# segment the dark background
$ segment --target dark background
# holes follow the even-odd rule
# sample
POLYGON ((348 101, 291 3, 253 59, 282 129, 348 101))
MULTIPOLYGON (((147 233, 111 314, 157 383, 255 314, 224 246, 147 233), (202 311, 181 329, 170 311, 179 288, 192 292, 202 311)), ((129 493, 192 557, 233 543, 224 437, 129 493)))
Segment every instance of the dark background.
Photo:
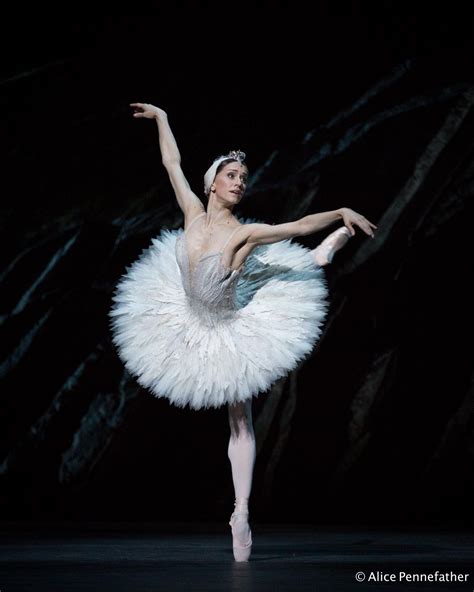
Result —
POLYGON ((154 102, 167 111, 182 153, 183 165, 192 185, 201 185, 202 170, 206 170, 210 158, 231 146, 247 147, 249 166, 257 168, 276 146, 287 146, 352 103, 380 78, 406 59, 426 60, 439 81, 471 79, 473 11, 459 2, 447 7, 418 4, 406 5, 386 1, 374 3, 319 3, 313 7, 289 3, 261 3, 251 7, 179 2, 152 6, 100 7, 72 11, 67 7, 31 6, 25 15, 20 8, 8 7, 2 25, 5 62, 2 67, 5 137, 4 147, 15 155, 21 138, 22 159, 14 163, 14 175, 7 176, 10 199, 3 202, 8 214, 27 198, 28 207, 21 210, 23 220, 50 207, 67 209, 84 202, 83 184, 95 179, 98 192, 115 200, 132 181, 137 190, 147 186, 162 173, 154 126, 131 118, 130 102, 154 102), (25 165, 35 165, 35 175, 26 174, 25 165), (137 141, 148 156, 147 162, 137 148, 137 141), (79 143, 83 149, 78 157, 73 152, 79 143), (130 152, 124 157, 122 147, 127 146, 130 152), (118 166, 124 158, 128 168, 118 166))
MULTIPOLYGON (((8 8, 2 20, 1 98, 4 163, 0 260, 5 270, 29 247, 33 249, 3 277, 2 455, 11 460, 2 467, 1 517, 7 520, 62 519, 167 519, 227 516, 233 501, 227 452, 228 425, 225 409, 198 413, 176 409, 140 390, 117 426, 102 438, 101 424, 92 422, 88 441, 100 440, 87 461, 65 478, 63 458, 88 417, 94 394, 113 393, 123 369, 107 337, 106 315, 114 282, 163 226, 178 227, 182 221, 161 163, 155 122, 132 119, 129 102, 151 102, 166 110, 181 151, 183 169, 198 194, 203 174, 216 155, 237 147, 247 152, 250 171, 257 171, 275 149, 287 157, 252 202, 243 203, 243 214, 257 214, 270 222, 288 220, 296 207, 288 202, 286 173, 294 170, 302 138, 356 102, 367 90, 403 63, 414 65, 405 87, 390 87, 378 97, 377 108, 404 102, 410 96, 435 96, 439 89, 472 84, 473 10, 463 3, 406 5, 383 1, 375 3, 261 3, 256 7, 239 4, 185 3, 99 7, 76 6, 8 8), (72 393, 68 406, 37 438, 30 432, 81 363, 99 343, 98 365, 72 393), (59 270, 38 281, 50 258, 74 233, 77 226, 82 234, 59 270), (111 248, 126 221, 138 213, 145 216, 118 251, 111 248), (19 313, 11 312, 34 285, 19 313)), ((471 347, 460 345, 471 329, 468 257, 472 193, 466 192, 461 210, 442 231, 410 248, 407 237, 410 220, 422 218, 425 197, 452 174, 453 162, 470 160, 472 113, 437 176, 426 184, 408 219, 402 219, 375 262, 346 284, 333 283, 334 295, 348 295, 351 309, 347 318, 337 315, 322 349, 298 373, 298 408, 275 469, 271 454, 283 436, 274 423, 257 459, 253 506, 259 519, 352 521, 472 521, 473 465, 473 416, 463 413, 463 431, 428 481, 417 480, 445 439, 448 424, 469 398, 471 347), (370 352, 393 339, 397 347, 397 361, 389 382, 370 418, 372 446, 337 479, 347 446, 351 402, 366 377, 370 352), (396 284, 397 258, 404 253, 402 282, 396 284)), ((377 224, 410 173, 420 152, 446 116, 443 106, 414 112, 401 128, 396 120, 355 146, 355 157, 341 155, 314 169, 321 176, 321 191, 307 213, 344 206, 355 208, 377 224)), ((348 263, 361 236, 339 263, 348 263)), ((263 394, 255 404, 255 417, 265 404, 263 394)), ((313 247, 324 235, 300 241, 313 247)))

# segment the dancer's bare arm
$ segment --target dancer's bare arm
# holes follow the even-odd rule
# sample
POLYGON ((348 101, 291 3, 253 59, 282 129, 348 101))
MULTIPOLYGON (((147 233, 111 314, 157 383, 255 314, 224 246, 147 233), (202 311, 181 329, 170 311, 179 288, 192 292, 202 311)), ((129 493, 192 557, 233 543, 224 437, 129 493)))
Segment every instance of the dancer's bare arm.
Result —
POLYGON ((336 210, 309 215, 292 222, 273 225, 255 223, 246 225, 247 237, 248 242, 255 245, 272 243, 297 236, 302 236, 311 234, 321 230, 339 220, 342 220, 354 236, 355 232, 353 224, 359 227, 370 236, 375 237, 372 228, 378 228, 360 214, 349 208, 341 208, 336 210))
POLYGON ((129 104, 135 109, 134 117, 142 117, 156 120, 158 128, 160 149, 162 157, 162 162, 168 173, 178 204, 187 220, 191 220, 198 214, 205 211, 203 203, 191 189, 187 180, 181 168, 181 158, 176 141, 169 125, 166 112, 159 108, 150 104, 142 103, 133 103, 129 104))

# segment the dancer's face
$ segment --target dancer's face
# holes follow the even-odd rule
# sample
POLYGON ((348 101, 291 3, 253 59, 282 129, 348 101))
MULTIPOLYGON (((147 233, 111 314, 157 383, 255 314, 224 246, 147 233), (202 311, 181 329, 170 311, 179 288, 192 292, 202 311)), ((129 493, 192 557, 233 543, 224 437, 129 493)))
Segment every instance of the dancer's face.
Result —
POLYGON ((238 203, 242 198, 246 190, 248 179, 248 170, 246 166, 241 164, 238 162, 231 162, 224 166, 222 170, 216 175, 213 185, 216 195, 224 199, 233 203, 238 203))

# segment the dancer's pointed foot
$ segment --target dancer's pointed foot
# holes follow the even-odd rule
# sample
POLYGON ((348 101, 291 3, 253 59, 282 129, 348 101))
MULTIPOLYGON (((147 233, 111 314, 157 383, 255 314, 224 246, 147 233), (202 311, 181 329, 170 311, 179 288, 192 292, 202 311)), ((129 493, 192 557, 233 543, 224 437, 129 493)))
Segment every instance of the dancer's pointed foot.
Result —
POLYGON ((249 512, 233 512, 229 523, 232 527, 233 547, 234 560, 238 562, 248 561, 251 553, 252 542, 252 535, 248 520, 249 512))
POLYGON ((252 533, 248 521, 249 513, 246 505, 240 505, 236 503, 234 511, 231 516, 229 523, 231 525, 233 541, 233 552, 235 561, 240 562, 248 561, 251 553, 252 543, 252 533))
POLYGON ((311 253, 316 264, 322 267, 332 262, 334 254, 344 246, 352 235, 350 231, 346 226, 342 226, 334 231, 323 240, 315 249, 311 250, 311 253))

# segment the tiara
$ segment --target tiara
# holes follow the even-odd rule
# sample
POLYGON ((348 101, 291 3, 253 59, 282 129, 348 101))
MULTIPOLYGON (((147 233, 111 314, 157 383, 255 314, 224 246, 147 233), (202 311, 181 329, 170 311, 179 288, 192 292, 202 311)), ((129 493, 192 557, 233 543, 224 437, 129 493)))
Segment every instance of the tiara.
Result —
POLYGON ((227 155, 223 155, 216 158, 214 161, 215 162, 218 160, 225 158, 229 158, 234 159, 240 162, 241 163, 243 163, 246 157, 246 155, 243 151, 239 150, 231 150, 227 155))

